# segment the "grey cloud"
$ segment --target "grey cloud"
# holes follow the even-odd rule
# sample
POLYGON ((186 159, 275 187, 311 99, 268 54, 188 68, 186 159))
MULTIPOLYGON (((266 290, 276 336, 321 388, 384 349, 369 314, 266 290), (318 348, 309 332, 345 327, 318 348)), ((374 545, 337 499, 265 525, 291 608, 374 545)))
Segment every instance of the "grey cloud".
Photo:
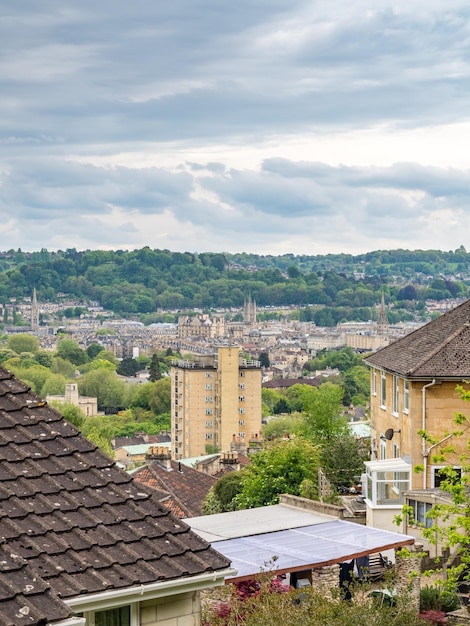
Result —
POLYGON ((7 210, 11 205, 16 206, 18 215, 47 219, 52 217, 56 214, 70 210, 89 213, 104 214, 109 213, 112 206, 134 209, 140 213, 158 213, 167 207, 186 202, 192 190, 193 181, 191 176, 183 172, 174 173, 156 168, 136 169, 122 167, 104 168, 78 163, 44 159, 36 161, 26 160, 16 161, 10 171, 0 174, 0 208, 7 210))

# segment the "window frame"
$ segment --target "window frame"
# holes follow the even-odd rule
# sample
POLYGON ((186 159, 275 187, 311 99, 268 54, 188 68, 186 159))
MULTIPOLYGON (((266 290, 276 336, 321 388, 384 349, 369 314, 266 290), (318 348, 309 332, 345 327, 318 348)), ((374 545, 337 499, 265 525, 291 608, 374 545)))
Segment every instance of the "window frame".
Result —
POLYGON ((397 375, 393 375, 392 380, 392 414, 398 417, 399 407, 399 379, 397 375))
POLYGON ((96 626, 96 614, 108 611, 129 607, 129 626, 140 626, 139 611, 139 607, 138 603, 132 603, 128 604, 121 605, 114 607, 108 607, 105 609, 101 609, 89 611, 81 612, 80 615, 85 618, 85 622, 86 626, 96 626))
POLYGON ((407 379, 403 379, 403 413, 408 414, 409 412, 409 401, 410 397, 409 380, 407 379))
POLYGON ((386 374, 384 370, 380 370, 380 407, 382 408, 386 408, 387 404, 387 378, 386 374))
POLYGON ((377 394, 377 370, 376 368, 372 368, 371 385, 371 395, 376 396, 377 394))

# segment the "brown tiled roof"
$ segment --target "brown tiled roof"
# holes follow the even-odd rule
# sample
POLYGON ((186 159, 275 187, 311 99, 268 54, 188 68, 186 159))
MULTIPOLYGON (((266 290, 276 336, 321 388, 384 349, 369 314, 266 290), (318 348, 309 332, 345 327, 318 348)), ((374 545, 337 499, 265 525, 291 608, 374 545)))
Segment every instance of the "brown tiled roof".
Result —
POLYGON ((216 482, 215 478, 176 461, 170 461, 170 470, 158 461, 152 461, 149 466, 138 470, 133 475, 135 480, 166 494, 168 499, 161 498, 160 502, 165 506, 171 508, 177 516, 181 510, 181 518, 193 517, 202 515, 202 504, 209 490, 216 482))
POLYGON ((459 379, 470 378, 470 299, 462 304, 402 338, 381 349, 366 359, 369 364, 409 378, 442 378, 459 379))
POLYGON ((0 553, 0 623, 4 626, 37 625, 42 620, 54 621, 65 617, 71 612, 61 600, 92 593, 190 576, 226 568, 230 563, 190 530, 188 526, 164 508, 150 490, 138 484, 75 428, 4 368, 0 368, 0 547, 5 557, 0 553))
POLYGON ((321 376, 317 376, 312 378, 286 379, 273 379, 262 383, 262 388, 270 388, 274 389, 281 388, 289 388, 297 384, 319 387, 323 379, 321 376))

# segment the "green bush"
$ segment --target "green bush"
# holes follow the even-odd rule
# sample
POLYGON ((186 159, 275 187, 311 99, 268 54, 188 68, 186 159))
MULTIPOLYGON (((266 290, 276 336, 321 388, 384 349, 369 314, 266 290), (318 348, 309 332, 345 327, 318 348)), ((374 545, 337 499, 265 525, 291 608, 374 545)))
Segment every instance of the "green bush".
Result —
POLYGON ((449 612, 457 610, 461 604, 458 594, 454 591, 450 591, 436 586, 427 585, 421 589, 420 596, 420 607, 421 611, 427 611, 431 610, 449 612))

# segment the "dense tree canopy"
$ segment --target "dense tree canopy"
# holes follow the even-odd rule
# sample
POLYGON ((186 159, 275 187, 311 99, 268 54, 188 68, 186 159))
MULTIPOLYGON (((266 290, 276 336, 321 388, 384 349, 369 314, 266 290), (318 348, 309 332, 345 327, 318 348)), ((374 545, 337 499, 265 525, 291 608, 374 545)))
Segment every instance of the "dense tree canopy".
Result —
POLYGON ((279 501, 279 495, 285 493, 300 495, 302 482, 316 476, 320 463, 320 450, 311 443, 300 438, 280 440, 270 447, 259 452, 253 456, 251 464, 244 470, 242 478, 242 488, 236 498, 238 508, 249 508, 274 504, 279 501))
MULTIPOLYGON (((261 306, 294 306, 301 309, 300 318, 324 326, 331 326, 344 319, 373 320, 385 286, 386 302, 394 305, 393 315, 403 320, 410 315, 409 308, 429 298, 440 299, 468 294, 468 285, 461 279, 443 279, 442 275, 451 276, 469 272, 470 254, 460 249, 453 252, 427 251, 380 251, 357 256, 345 255, 308 256, 298 255, 267 256, 242 254, 180 253, 147 248, 132 251, 70 250, 53 252, 27 253, 20 251, 0 252, 0 302, 12 297, 30 297, 35 286, 40 300, 54 300, 60 292, 82 301, 99 300, 103 307, 122 315, 151 316, 159 309, 181 309, 221 307, 241 307, 248 294, 261 306)), ((85 306, 67 308, 65 315, 74 317, 83 314, 85 306)))

